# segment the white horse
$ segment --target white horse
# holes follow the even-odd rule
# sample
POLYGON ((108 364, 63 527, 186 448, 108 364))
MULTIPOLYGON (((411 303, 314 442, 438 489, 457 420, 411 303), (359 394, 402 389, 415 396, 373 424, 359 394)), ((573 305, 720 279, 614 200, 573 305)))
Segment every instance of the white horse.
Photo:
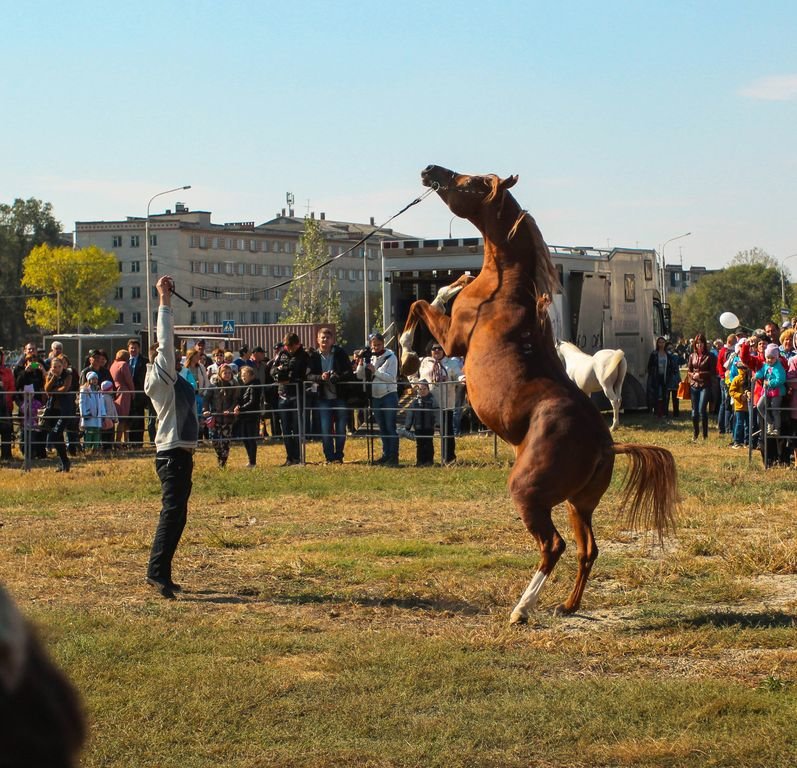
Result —
POLYGON ((602 391, 610 402, 613 410, 613 421, 610 429, 614 431, 619 424, 622 386, 627 370, 625 355, 622 350, 599 350, 592 357, 570 342, 557 341, 557 351, 565 367, 568 376, 585 394, 602 391))

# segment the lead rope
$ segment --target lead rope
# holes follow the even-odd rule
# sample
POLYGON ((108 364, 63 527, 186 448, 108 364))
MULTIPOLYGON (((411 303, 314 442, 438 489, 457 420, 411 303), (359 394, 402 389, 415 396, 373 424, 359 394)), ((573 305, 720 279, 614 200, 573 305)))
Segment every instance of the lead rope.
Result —
POLYGON ((252 291, 244 292, 216 291, 215 293, 231 297, 238 297, 243 296, 254 297, 261 293, 265 296, 267 292, 285 286, 302 279, 316 271, 353 252, 379 231, 385 228, 389 223, 415 205, 421 202, 430 194, 438 190, 439 186, 435 181, 427 191, 410 202, 380 225, 376 227, 348 249, 305 272, 282 282, 263 288, 252 291))

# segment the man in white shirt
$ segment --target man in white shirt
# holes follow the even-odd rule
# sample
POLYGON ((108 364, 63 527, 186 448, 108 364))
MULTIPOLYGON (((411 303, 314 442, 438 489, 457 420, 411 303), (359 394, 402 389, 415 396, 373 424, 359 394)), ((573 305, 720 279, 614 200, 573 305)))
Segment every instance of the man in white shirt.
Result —
POLYGON ((358 364, 355 372, 357 379, 371 381, 371 407, 379 429, 382 446, 382 456, 374 463, 389 466, 399 466, 399 442, 397 430, 398 395, 397 390, 398 361, 396 355, 390 350, 385 348, 383 335, 377 333, 372 335, 370 340, 371 356, 368 362, 362 354, 358 359, 358 364))

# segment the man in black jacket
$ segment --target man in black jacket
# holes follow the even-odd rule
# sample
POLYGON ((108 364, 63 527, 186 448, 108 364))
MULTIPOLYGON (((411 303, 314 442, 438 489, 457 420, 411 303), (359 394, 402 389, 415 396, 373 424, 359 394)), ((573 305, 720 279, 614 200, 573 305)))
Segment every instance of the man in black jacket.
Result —
POLYGON ((286 454, 284 466, 288 466, 301 463, 300 420, 303 416, 303 383, 306 377, 309 358, 296 333, 286 335, 283 348, 277 356, 272 369, 272 375, 278 383, 278 406, 286 454))
POLYGON ((353 378, 351 363, 344 349, 335 344, 335 332, 329 325, 319 329, 317 337, 318 349, 310 354, 308 380, 317 385, 317 404, 319 411, 323 450, 326 463, 343 463, 348 411, 345 401, 342 396, 342 385, 353 378))
POLYGON ((127 345, 127 349, 130 356, 129 363, 131 369, 134 387, 134 392, 129 413, 130 423, 128 434, 129 439, 132 444, 141 445, 143 441, 144 423, 144 409, 152 406, 144 392, 144 382, 149 359, 141 354, 141 348, 140 341, 135 338, 129 338, 127 345))

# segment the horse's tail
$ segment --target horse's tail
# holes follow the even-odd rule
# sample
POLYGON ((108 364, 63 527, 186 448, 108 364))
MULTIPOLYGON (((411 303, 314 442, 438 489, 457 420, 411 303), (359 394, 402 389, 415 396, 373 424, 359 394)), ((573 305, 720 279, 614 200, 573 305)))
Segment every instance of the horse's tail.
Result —
POLYGON ((624 454, 629 456, 630 464, 624 483, 621 509, 626 515, 629 526, 635 528, 641 523, 646 527, 655 529, 661 542, 666 532, 674 530, 677 507, 679 502, 677 484, 677 472, 674 458, 671 452, 661 447, 625 443, 613 445, 615 454, 624 454))
POLYGON ((619 349, 618 350, 614 350, 606 369, 606 376, 607 380, 615 380, 613 375, 617 370, 617 377, 621 382, 620 375, 621 374, 624 379, 627 367, 627 363, 625 359, 625 354, 623 350, 619 349))

